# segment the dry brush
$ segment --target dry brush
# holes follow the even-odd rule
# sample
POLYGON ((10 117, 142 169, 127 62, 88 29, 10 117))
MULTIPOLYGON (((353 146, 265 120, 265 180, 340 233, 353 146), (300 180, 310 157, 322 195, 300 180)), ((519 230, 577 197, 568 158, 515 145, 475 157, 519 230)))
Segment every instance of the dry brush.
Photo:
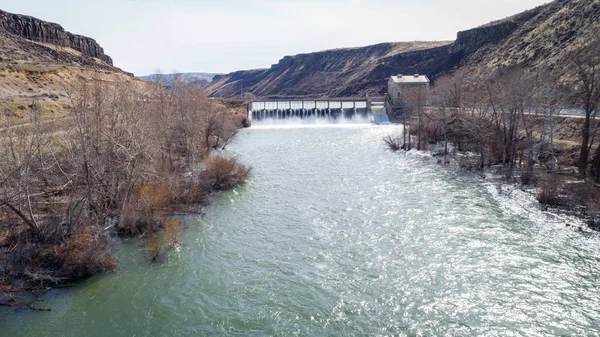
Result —
POLYGON ((12 128, 10 116, 1 115, 4 133, 0 137, 0 227, 0 252, 8 258, 0 260, 0 277, 5 281, 22 280, 21 286, 69 282, 100 272, 114 269, 116 264, 112 256, 113 233, 151 237, 161 234, 161 242, 176 243, 181 228, 166 217, 175 210, 189 210, 195 204, 206 204, 213 190, 230 188, 245 181, 251 171, 233 160, 225 160, 228 164, 220 168, 218 159, 209 159, 206 170, 201 170, 201 165, 213 149, 225 147, 234 137, 238 127, 231 113, 223 106, 207 98, 202 90, 177 84, 165 89, 157 86, 144 92, 125 83, 108 86, 100 80, 75 82, 68 88, 71 110, 60 129, 44 129, 38 109, 32 108, 28 127, 12 128))

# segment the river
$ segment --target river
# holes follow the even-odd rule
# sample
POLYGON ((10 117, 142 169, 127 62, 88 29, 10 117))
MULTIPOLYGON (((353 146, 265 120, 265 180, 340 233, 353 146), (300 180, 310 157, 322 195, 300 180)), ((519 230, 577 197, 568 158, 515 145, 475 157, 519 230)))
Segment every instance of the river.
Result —
POLYGON ((541 210, 531 195, 509 186, 500 187, 480 177, 438 165, 436 160, 418 152, 392 153, 381 142, 383 136, 400 130, 397 126, 341 125, 255 127, 243 131, 226 152, 253 166, 253 180, 245 186, 218 196, 204 217, 186 217, 187 229, 182 247, 167 253, 163 263, 151 265, 133 240, 124 242, 119 249, 119 271, 91 278, 75 288, 48 293, 37 306, 52 308, 51 312, 20 311, 0 314, 0 336, 517 336, 600 336, 600 236, 577 231, 577 220, 541 210))

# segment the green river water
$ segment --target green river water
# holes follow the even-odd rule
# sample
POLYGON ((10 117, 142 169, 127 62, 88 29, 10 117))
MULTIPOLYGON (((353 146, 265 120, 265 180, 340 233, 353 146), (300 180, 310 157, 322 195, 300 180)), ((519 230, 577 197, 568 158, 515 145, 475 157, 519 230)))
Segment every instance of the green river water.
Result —
POLYGON ((166 254, 162 263, 152 265, 133 240, 120 244, 118 271, 94 277, 73 288, 48 293, 37 306, 51 308, 52 312, 0 311, 0 336, 548 336, 600 336, 600 236, 577 231, 577 220, 542 211, 530 194, 436 164, 436 160, 418 152, 394 153, 387 151, 380 138, 399 129, 395 126, 359 124, 292 127, 257 127, 244 130, 226 152, 254 167, 251 183, 218 196, 204 217, 185 216, 187 227, 183 246, 166 254))

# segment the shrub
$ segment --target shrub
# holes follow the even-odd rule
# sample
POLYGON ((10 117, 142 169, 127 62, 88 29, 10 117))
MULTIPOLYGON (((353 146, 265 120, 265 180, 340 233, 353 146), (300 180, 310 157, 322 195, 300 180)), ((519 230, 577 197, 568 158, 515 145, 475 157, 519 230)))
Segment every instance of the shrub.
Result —
POLYGON ((170 218, 164 221, 163 227, 163 231, 164 237, 166 241, 169 245, 174 246, 178 244, 183 233, 184 229, 183 223, 175 218, 170 218))
POLYGON ((163 236, 158 233, 154 233, 149 236, 147 240, 146 247, 146 251, 148 252, 151 262, 156 262, 157 259, 163 249, 165 245, 165 241, 163 236))
POLYGON ((396 136, 389 135, 383 138, 383 142, 387 145, 389 149, 395 152, 401 149, 402 147, 402 139, 400 136, 396 135, 396 136))
POLYGON ((591 175, 595 181, 596 183, 600 183, 600 145, 596 150, 593 159, 591 163, 591 175))
POLYGON ((231 189, 246 182, 251 173, 251 168, 248 167, 240 163, 234 158, 227 158, 220 156, 215 156, 207 159, 206 162, 206 169, 201 174, 201 181, 206 188, 216 191, 222 191, 231 189))
POLYGON ((158 183, 149 183, 142 185, 138 193, 138 198, 137 203, 140 210, 146 212, 152 212, 157 209, 162 209, 166 208, 171 205, 173 196, 171 192, 168 187, 162 184, 158 183))
POLYGON ((146 233, 152 233, 158 231, 160 227, 160 223, 155 218, 153 211, 138 211, 130 204, 122 208, 122 210, 116 228, 119 234, 125 236, 133 236, 146 233))
POLYGON ((122 235, 131 236, 146 233, 152 233, 158 231, 160 227, 160 221, 155 219, 155 210, 161 210, 170 211, 170 208, 175 200, 171 191, 165 184, 159 183, 146 183, 141 186, 137 194, 137 199, 122 207, 119 221, 117 226, 118 232, 122 235))
POLYGON ((427 118, 423 125, 422 132, 422 140, 426 142, 432 143, 441 142, 444 140, 442 130, 437 121, 435 122, 427 118))
POLYGON ((590 219, 588 219, 587 224, 591 229, 598 231, 600 231, 600 214, 596 214, 598 213, 591 215, 590 219))
POLYGON ((7 275, 21 276, 27 285, 44 287, 53 284, 60 284, 70 281, 74 281, 106 271, 114 270, 116 263, 113 257, 113 241, 105 230, 99 227, 91 225, 80 225, 73 228, 71 234, 61 242, 53 239, 44 240, 44 238, 34 236, 29 228, 17 228, 10 232, 7 239, 12 250, 7 253, 5 270, 7 275))
POLYGON ((96 226, 87 225, 77 228, 72 235, 70 235, 64 244, 55 248, 56 255, 62 259, 64 263, 60 269, 59 274, 64 277, 73 280, 79 279, 106 271, 112 270, 116 267, 116 263, 112 255, 113 249, 112 241, 106 232, 96 226))
POLYGON ((196 205, 205 206, 210 204, 211 198, 211 191, 204 186, 199 184, 194 184, 188 188, 182 189, 183 191, 174 199, 178 204, 189 205, 196 205))
POLYGON ((522 185, 535 185, 536 181, 536 179, 535 175, 531 172, 523 171, 520 177, 522 185))
POLYGON ((558 190, 556 183, 552 182, 544 182, 540 184, 539 191, 537 196, 537 200, 544 205, 560 205, 560 200, 558 190))
POLYGON ((161 252, 170 247, 175 247, 179 242, 184 230, 183 222, 173 218, 169 218, 163 222, 163 232, 155 232, 148 235, 146 242, 146 251, 148 252, 151 262, 156 262, 161 252))
POLYGON ((568 192, 571 195, 575 202, 577 204, 586 206, 591 212, 600 210, 600 188, 597 187, 592 180, 586 180, 580 183, 567 184, 568 192))
POLYGON ((232 116, 232 118, 237 128, 248 127, 250 126, 250 123, 248 119, 245 115, 237 114, 237 112, 236 111, 236 115, 232 116))

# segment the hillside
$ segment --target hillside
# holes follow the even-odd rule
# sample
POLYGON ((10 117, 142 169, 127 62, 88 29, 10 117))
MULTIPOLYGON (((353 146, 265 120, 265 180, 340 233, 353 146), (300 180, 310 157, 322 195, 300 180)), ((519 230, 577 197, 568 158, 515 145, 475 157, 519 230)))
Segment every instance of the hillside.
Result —
POLYGON ((570 51, 584 47, 591 34, 600 30, 600 0, 558 0, 531 10, 466 31, 458 32, 455 42, 385 43, 361 48, 341 49, 285 57, 269 69, 241 71, 215 77, 209 87, 210 95, 224 97, 239 95, 242 86, 245 92, 260 96, 347 96, 368 94, 375 95, 385 93, 387 80, 390 75, 400 73, 408 74, 415 73, 425 74, 434 80, 459 68, 469 72, 492 71, 501 67, 521 65, 551 69, 557 65, 564 67, 568 64, 570 51))
POLYGON ((175 79, 182 81, 187 84, 204 87, 211 83, 214 77, 219 74, 207 73, 191 72, 189 73, 161 74, 153 74, 145 76, 139 76, 138 78, 146 81, 153 82, 164 82, 163 84, 167 85, 171 85, 175 79))
POLYGON ((434 54, 448 50, 451 42, 404 42, 402 43, 384 43, 366 47, 338 49, 293 56, 286 56, 270 68, 236 72, 221 76, 216 76, 208 88, 213 96, 227 97, 240 94, 241 87, 246 91, 258 96, 291 95, 295 96, 310 95, 345 96, 363 92, 372 85, 367 83, 371 74, 377 72, 383 61, 391 58, 407 56, 413 65, 423 62, 427 63, 435 57, 422 58, 419 53, 429 53, 434 54))
POLYGON ((464 33, 460 34, 456 44, 468 45, 477 40, 479 31, 485 32, 490 27, 506 26, 506 33, 501 36, 496 43, 483 44, 476 49, 464 63, 468 66, 484 69, 496 69, 501 67, 521 65, 525 66, 547 68, 561 67, 569 68, 569 56, 572 51, 584 48, 591 39, 593 34, 600 32, 600 0, 558 0, 548 4, 507 19, 473 30, 470 34, 464 33))
POLYGON ((114 67, 112 60, 95 40, 65 31, 60 25, 44 21, 33 17, 0 11, 0 105, 6 110, 25 110, 32 101, 49 103, 53 112, 60 112, 64 105, 58 103, 68 101, 66 89, 78 79, 97 79, 107 83, 134 82, 141 86, 147 85, 143 81, 134 79, 132 75, 114 67))

